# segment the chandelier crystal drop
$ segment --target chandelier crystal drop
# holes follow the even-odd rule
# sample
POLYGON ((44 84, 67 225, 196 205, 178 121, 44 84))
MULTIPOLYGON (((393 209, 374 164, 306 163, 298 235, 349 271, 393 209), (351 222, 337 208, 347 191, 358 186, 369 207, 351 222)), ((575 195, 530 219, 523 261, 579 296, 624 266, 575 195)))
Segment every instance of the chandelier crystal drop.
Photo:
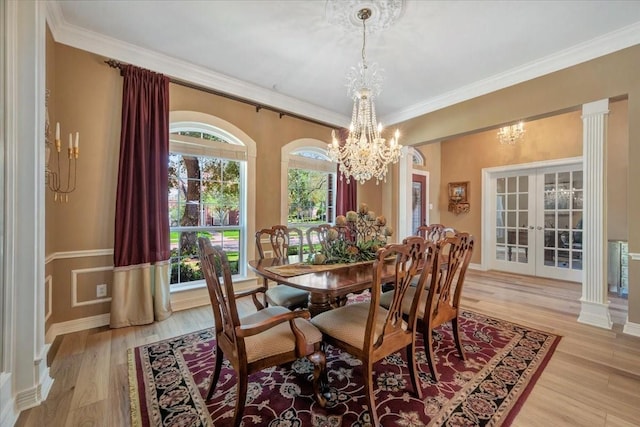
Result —
POLYGON ((386 181, 386 176, 389 164, 397 162, 401 155, 402 146, 398 143, 399 133, 397 129, 394 136, 388 143, 381 135, 382 125, 377 122, 374 99, 381 92, 382 72, 378 69, 376 64, 367 65, 365 54, 366 40, 366 21, 371 15, 371 10, 365 8, 358 12, 358 18, 362 20, 363 32, 362 62, 352 68, 347 76, 347 86, 354 103, 349 133, 343 145, 336 138, 335 131, 332 132, 332 142, 328 148, 328 153, 332 160, 339 163, 339 169, 349 184, 351 177, 362 184, 375 176, 377 185, 380 181, 386 181))
POLYGON ((518 123, 510 126, 506 126, 499 129, 498 133, 498 137, 501 144, 514 144, 523 138, 525 131, 523 121, 518 123))

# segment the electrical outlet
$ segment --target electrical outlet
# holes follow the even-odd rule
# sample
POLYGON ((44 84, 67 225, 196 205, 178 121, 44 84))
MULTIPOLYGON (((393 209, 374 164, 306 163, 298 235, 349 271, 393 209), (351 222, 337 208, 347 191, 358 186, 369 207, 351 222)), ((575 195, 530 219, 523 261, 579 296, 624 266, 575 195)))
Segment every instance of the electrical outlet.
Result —
POLYGON ((107 296, 107 285, 105 284, 98 284, 96 287, 96 297, 99 298, 103 298, 107 296))

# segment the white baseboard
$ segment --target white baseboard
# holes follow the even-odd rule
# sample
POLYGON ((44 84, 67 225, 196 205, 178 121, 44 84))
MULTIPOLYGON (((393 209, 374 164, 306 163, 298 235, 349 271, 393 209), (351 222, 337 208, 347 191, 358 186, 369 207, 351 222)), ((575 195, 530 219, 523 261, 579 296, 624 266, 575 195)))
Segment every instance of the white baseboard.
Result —
POLYGON ((0 427, 9 427, 14 426, 17 421, 19 414, 12 393, 12 377, 11 373, 3 372, 0 375, 0 427))
POLYGON ((52 324, 46 333, 45 341, 48 343, 52 343, 56 336, 65 334, 108 325, 110 324, 110 313, 104 314, 57 323, 52 324))
POLYGON ((627 319, 623 329, 623 333, 635 336, 640 337, 640 324, 631 322, 627 319))
POLYGON ((486 271, 486 267, 485 269, 482 264, 472 263, 470 263, 468 267, 469 269, 482 271, 486 271))

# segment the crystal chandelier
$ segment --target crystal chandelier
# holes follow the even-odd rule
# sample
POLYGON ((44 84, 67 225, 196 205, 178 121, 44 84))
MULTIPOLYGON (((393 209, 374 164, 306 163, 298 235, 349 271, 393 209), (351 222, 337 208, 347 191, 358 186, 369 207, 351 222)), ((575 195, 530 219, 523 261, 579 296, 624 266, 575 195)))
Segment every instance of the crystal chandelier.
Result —
POLYGON ((389 164, 397 162, 401 155, 402 146, 398 144, 399 133, 396 129, 394 137, 388 142, 381 137, 382 125, 377 123, 374 100, 381 90, 382 77, 375 63, 370 68, 366 62, 365 52, 366 42, 366 20, 371 17, 371 9, 364 8, 359 11, 357 17, 362 20, 363 31, 362 61, 357 67, 352 67, 347 77, 349 93, 354 102, 348 136, 344 144, 339 143, 334 130, 332 134, 332 142, 328 148, 328 153, 332 160, 339 163, 339 169, 349 184, 351 177, 362 184, 375 176, 377 185, 380 181, 386 181, 386 176, 389 164))
POLYGON ((518 141, 522 139, 525 132, 523 122, 518 122, 520 123, 509 126, 506 126, 499 129, 498 133, 498 137, 501 144, 514 144, 518 141))

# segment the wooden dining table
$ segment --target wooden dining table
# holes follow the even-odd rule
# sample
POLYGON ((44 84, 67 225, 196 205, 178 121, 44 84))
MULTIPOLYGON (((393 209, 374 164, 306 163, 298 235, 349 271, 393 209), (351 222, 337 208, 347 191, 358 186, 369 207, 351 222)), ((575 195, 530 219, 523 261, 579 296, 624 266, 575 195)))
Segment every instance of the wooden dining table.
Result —
MULTIPOLYGON (((249 268, 260 276, 272 281, 308 291, 310 295, 308 308, 312 316, 329 310, 345 301, 348 294, 361 292, 371 288, 373 279, 372 261, 350 264, 319 266, 300 263, 291 263, 287 260, 276 258, 264 258, 266 259, 249 261, 249 268)), ((394 279, 395 271, 392 264, 386 264, 383 273, 383 284, 394 279)))

